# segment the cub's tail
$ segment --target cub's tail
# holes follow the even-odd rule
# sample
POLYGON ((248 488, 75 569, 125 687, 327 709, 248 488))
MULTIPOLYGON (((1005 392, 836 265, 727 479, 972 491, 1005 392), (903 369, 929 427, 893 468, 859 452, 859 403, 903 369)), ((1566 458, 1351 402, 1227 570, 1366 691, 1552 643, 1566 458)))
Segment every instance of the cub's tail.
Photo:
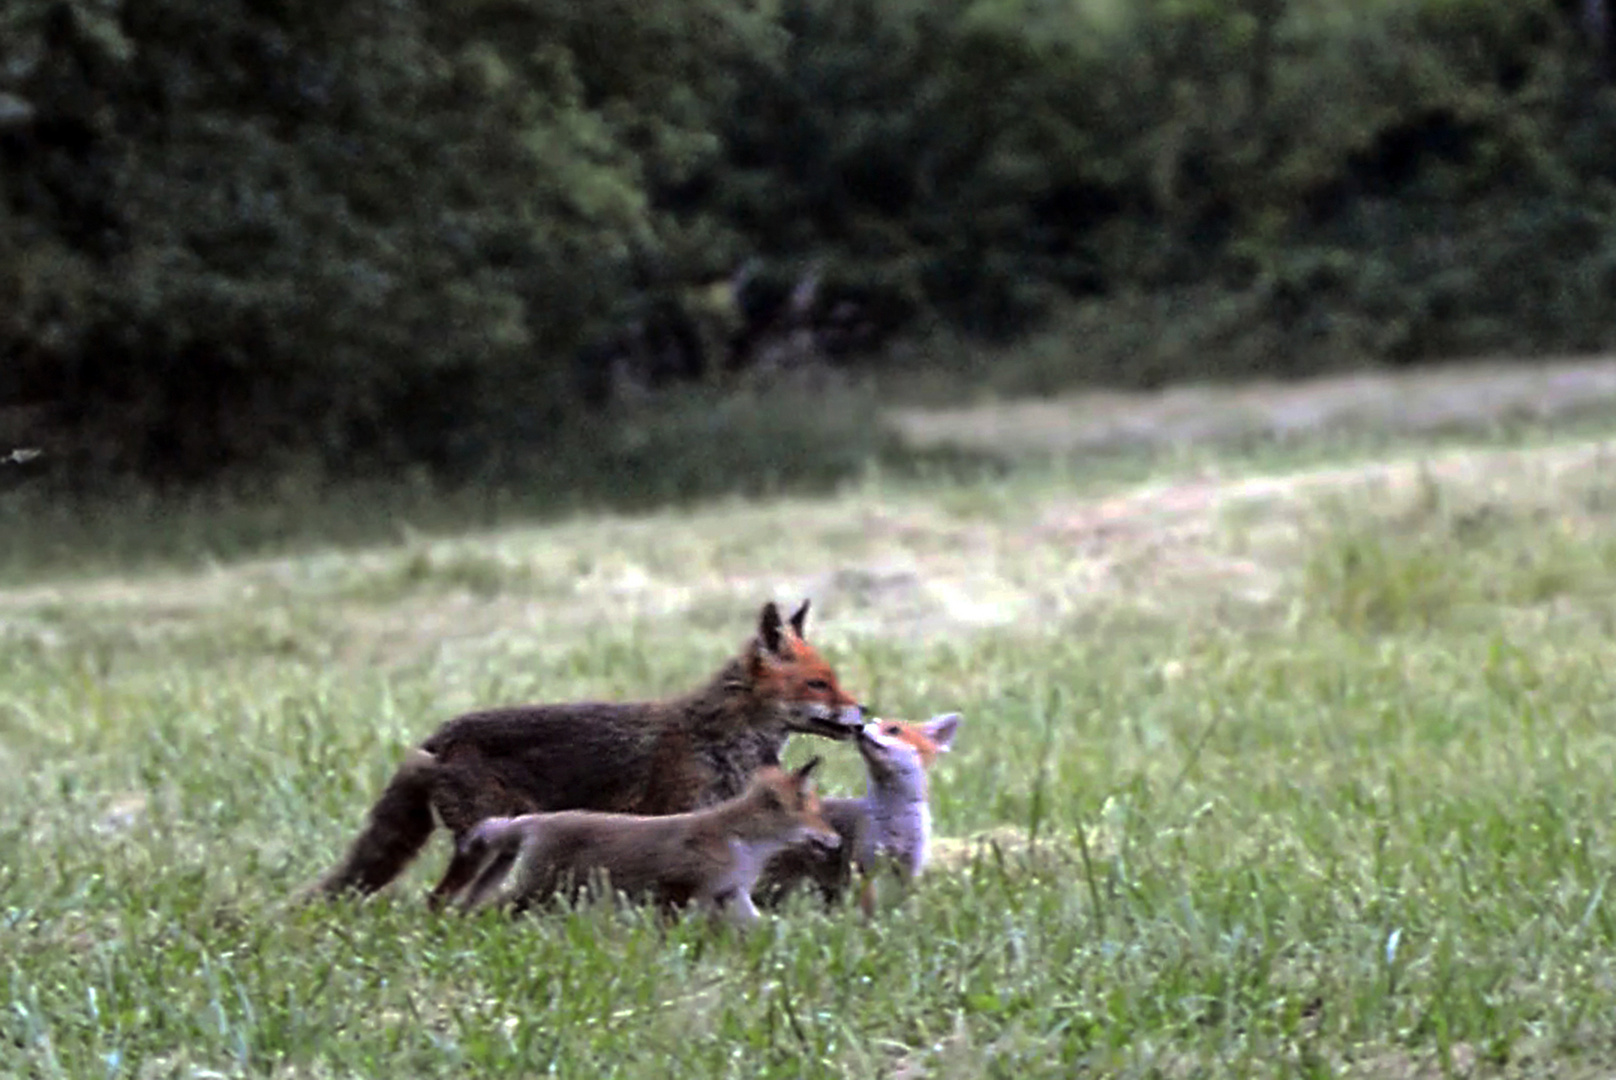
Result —
POLYGON ((333 896, 350 891, 365 895, 376 892, 397 877, 427 842, 435 826, 432 810, 432 792, 438 764, 436 756, 415 748, 397 770, 369 814, 365 828, 353 842, 343 861, 306 890, 310 895, 333 896))

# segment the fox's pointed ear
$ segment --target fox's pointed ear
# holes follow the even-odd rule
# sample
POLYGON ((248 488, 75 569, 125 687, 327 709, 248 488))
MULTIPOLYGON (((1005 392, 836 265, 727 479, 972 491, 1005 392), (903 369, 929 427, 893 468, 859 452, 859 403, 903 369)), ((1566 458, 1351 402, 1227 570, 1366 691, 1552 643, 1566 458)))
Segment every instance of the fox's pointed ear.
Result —
POLYGON ((923 731, 940 752, 948 752, 962 718, 959 713, 948 713, 936 716, 921 725, 923 731))
POLYGON ((789 622, 795 633, 800 638, 805 638, 805 623, 810 607, 810 601, 805 598, 799 608, 789 617, 789 622))
POLYGON ((812 773, 816 770, 823 760, 821 756, 816 756, 811 759, 794 773, 794 777, 799 785, 805 784, 809 780, 812 773))
POLYGON ((768 652, 779 654, 781 645, 782 622, 778 609, 771 600, 763 606, 760 616, 758 631, 758 639, 768 652))

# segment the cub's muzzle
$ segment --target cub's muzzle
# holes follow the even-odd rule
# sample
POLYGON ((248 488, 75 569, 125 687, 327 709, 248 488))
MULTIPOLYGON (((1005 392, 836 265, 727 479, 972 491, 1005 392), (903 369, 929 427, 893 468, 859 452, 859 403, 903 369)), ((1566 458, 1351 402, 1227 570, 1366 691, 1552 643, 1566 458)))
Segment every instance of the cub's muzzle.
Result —
POLYGON ((826 832, 822 832, 816 829, 809 833, 808 841, 814 848, 829 852, 837 850, 841 845, 841 836, 833 830, 826 832))

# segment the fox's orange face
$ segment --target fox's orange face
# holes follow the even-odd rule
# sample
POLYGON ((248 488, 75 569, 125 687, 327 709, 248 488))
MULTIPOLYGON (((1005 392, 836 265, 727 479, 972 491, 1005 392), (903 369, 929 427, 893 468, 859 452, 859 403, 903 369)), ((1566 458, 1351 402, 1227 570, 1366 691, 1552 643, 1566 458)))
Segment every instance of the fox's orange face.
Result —
POLYGON ((777 820, 770 830, 789 844, 807 842, 826 849, 834 849, 840 845, 840 836, 824 818, 821 800, 810 777, 822 760, 815 757, 797 770, 789 772, 777 767, 766 767, 757 773, 757 782, 763 786, 763 801, 777 820))
POLYGON ((751 656, 751 678, 760 695, 776 704, 789 730, 841 740, 851 738, 862 727, 864 710, 856 700, 842 690, 832 668, 802 636, 809 606, 807 601, 784 623, 772 601, 764 606, 751 656))

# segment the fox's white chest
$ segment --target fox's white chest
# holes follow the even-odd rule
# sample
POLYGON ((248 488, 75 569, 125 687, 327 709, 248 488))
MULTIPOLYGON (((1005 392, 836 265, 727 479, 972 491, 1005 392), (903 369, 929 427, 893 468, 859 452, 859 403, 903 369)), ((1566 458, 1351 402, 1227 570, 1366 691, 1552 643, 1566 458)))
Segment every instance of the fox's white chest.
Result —
POLYGON ((870 807, 871 831, 870 854, 893 860, 906 877, 913 878, 921 872, 928 856, 931 816, 928 804, 922 800, 897 804, 877 802, 870 807))
POLYGON ((727 842, 731 858, 727 869, 720 879, 712 883, 706 894, 706 901, 723 909, 731 920, 743 926, 756 922, 759 914, 750 894, 762 869, 771 857, 787 845, 777 841, 749 841, 733 838, 727 842))
POLYGON ((784 843, 777 841, 749 841, 733 838, 729 840, 731 861, 724 879, 714 891, 719 894, 733 890, 749 891, 769 859, 785 847, 784 843))

